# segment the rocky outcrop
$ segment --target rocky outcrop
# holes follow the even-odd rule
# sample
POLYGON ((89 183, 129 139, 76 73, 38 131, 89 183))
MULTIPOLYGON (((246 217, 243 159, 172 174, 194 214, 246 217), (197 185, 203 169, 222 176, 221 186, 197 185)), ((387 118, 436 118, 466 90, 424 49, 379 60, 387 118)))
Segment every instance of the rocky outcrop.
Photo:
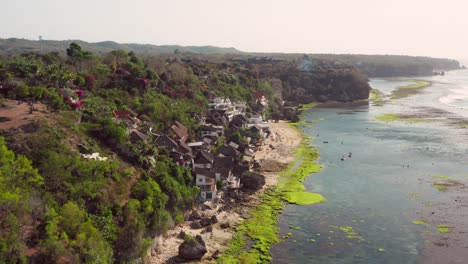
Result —
POLYGON ((199 260, 204 256, 207 251, 205 244, 201 236, 197 235, 195 238, 191 236, 186 235, 184 239, 184 242, 179 246, 178 257, 185 260, 199 260))
POLYGON ((362 99, 367 99, 369 95, 370 89, 367 78, 358 70, 354 66, 347 64, 335 64, 329 61, 312 59, 306 56, 293 62, 281 61, 269 64, 254 65, 258 72, 260 78, 271 80, 273 93, 278 94, 277 90, 282 89, 282 98, 278 99, 303 103, 307 103, 319 101, 336 101, 347 102, 362 99))
POLYGON ((257 173, 251 172, 247 173, 244 173, 240 179, 243 191, 255 191, 259 190, 264 186, 266 182, 265 180, 265 176, 262 175, 257 173))

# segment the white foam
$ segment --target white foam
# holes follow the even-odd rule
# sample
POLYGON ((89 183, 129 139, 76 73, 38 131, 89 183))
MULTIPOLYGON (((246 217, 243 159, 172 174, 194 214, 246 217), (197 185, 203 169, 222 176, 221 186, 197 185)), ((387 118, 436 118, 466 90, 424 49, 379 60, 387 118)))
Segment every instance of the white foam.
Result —
POLYGON ((448 104, 449 105, 456 101, 462 100, 464 99, 468 99, 468 86, 464 86, 456 89, 450 89, 449 92, 451 92, 447 95, 440 98, 439 99, 440 102, 444 104, 448 104))

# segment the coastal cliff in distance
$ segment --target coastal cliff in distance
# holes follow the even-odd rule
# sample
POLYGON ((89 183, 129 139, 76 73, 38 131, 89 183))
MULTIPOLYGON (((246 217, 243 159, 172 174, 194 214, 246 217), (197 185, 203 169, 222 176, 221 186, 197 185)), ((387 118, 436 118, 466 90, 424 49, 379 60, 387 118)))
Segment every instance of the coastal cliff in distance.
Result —
POLYGON ((315 54, 311 57, 322 60, 324 59, 337 61, 355 66, 359 70, 369 77, 391 77, 414 76, 430 76, 436 71, 445 71, 461 69, 462 67, 459 61, 451 59, 414 56, 386 55, 352 55, 320 54, 315 54))
POLYGON ((333 64, 326 60, 314 60, 305 54, 303 57, 298 59, 291 63, 284 61, 279 61, 275 63, 257 65, 260 69, 260 75, 264 78, 278 78, 282 83, 282 89, 283 99, 300 103, 320 102, 333 101, 347 102, 356 100, 367 99, 371 89, 365 76, 352 65, 340 64, 333 64))

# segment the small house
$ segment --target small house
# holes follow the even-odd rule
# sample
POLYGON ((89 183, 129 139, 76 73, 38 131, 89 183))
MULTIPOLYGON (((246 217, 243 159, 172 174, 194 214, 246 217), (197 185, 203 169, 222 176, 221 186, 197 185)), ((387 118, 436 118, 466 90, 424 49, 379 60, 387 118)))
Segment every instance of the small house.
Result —
POLYGON ((170 129, 174 134, 174 138, 179 141, 181 142, 185 142, 188 138, 188 128, 181 123, 177 121, 175 121, 175 124, 170 127, 170 129))
POLYGON ((216 185, 216 178, 215 173, 211 171, 206 169, 196 168, 194 172, 195 172, 196 178, 196 184, 200 189, 200 195, 203 201, 204 200, 211 200, 216 197, 217 188, 216 185))
POLYGON ((211 169, 213 166, 214 157, 209 153, 205 151, 200 151, 196 156, 194 159, 194 163, 193 165, 194 169, 200 168, 207 169, 211 169))
POLYGON ((226 145, 219 148, 216 153, 218 157, 234 157, 235 160, 239 159, 241 155, 241 153, 237 150, 231 146, 226 146, 226 145))

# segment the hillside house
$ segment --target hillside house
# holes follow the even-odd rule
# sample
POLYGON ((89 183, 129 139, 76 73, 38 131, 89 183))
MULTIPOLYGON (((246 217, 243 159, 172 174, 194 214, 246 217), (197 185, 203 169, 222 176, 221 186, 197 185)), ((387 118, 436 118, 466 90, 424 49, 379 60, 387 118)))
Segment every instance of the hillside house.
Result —
POLYGON ((164 147, 168 149, 170 153, 171 152, 175 151, 178 149, 179 145, 171 138, 165 134, 162 134, 162 135, 156 138, 154 142, 159 147, 164 147))
POLYGON ((180 142, 185 142, 188 138, 188 128, 181 123, 177 121, 175 121, 175 124, 170 127, 170 129, 173 133, 174 135, 174 139, 180 142))
POLYGON ((239 129, 246 128, 247 126, 247 121, 248 121, 246 117, 242 115, 235 115, 232 119, 229 124, 229 128, 237 130, 239 129))
POLYGON ((219 148, 216 153, 216 156, 221 157, 233 157, 235 161, 236 160, 240 159, 241 153, 237 150, 231 146, 226 146, 226 145, 219 148))
POLYGON ((208 152, 204 151, 200 151, 196 156, 194 159, 194 161, 193 165, 194 169, 201 168, 205 169, 209 169, 213 168, 214 157, 208 152))
POLYGON ((132 143, 136 143, 141 141, 142 142, 147 142, 149 140, 149 136, 135 129, 132 129, 130 133, 130 140, 132 143))
POLYGON ((199 137, 202 138, 206 136, 213 136, 220 137, 224 136, 224 127, 222 126, 205 125, 201 125, 203 126, 200 126, 198 134, 199 137))
POLYGON ((203 201, 204 200, 211 200, 215 198, 217 190, 216 185, 216 178, 215 173, 207 169, 195 168, 194 172, 196 176, 196 184, 200 189, 200 195, 203 201))
POLYGON ((123 123, 130 129, 137 129, 140 122, 140 121, 138 118, 134 117, 132 113, 130 111, 126 110, 112 110, 113 118, 117 123, 123 123))
POLYGON ((218 168, 225 168, 230 169, 232 170, 235 164, 235 160, 234 157, 228 156, 226 157, 215 157, 214 159, 213 166, 215 169, 218 168))

